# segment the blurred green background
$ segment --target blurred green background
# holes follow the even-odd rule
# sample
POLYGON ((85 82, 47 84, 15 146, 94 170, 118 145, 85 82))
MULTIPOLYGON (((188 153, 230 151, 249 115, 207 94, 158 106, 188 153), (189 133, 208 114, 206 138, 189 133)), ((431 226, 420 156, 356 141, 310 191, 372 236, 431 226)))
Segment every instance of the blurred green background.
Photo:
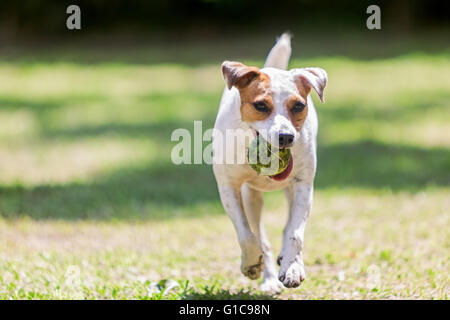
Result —
MULTIPOLYGON (((203 129, 213 126, 224 84, 219 67, 224 59, 261 66, 277 35, 288 29, 294 34, 291 67, 320 66, 329 74, 325 105, 315 99, 320 122, 317 176, 314 207, 306 233, 305 258, 308 278, 299 289, 284 291, 277 299, 311 299, 448 298, 449 283, 450 97, 449 7, 444 1, 380 1, 383 29, 370 31, 365 27, 367 2, 278 1, 276 5, 233 1, 128 1, 78 1, 82 14, 82 31, 68 31, 65 26, 65 1, 25 1, 0 3, 0 298, 92 298, 151 299, 218 298, 270 298, 257 291, 257 282, 246 279, 239 273, 239 249, 233 228, 224 213, 210 165, 174 165, 170 162, 171 132, 178 128, 193 129, 193 120, 203 120, 203 129), (177 280, 182 287, 169 294, 151 294, 151 284, 168 278, 177 280), (78 281, 68 281, 75 269, 78 281)), ((265 222, 275 253, 281 248, 281 234, 286 215, 286 204, 281 192, 266 194, 265 222)))

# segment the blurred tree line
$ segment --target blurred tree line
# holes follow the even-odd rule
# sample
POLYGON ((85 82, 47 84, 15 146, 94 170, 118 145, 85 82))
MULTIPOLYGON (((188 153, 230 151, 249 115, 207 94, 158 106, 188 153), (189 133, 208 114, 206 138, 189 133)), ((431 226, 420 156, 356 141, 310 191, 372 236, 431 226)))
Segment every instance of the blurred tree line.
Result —
POLYGON ((369 4, 379 4, 382 14, 382 27, 402 32, 413 32, 420 29, 441 27, 449 25, 450 1, 446 0, 370 0, 350 1, 282 0, 274 1, 250 0, 246 1, 232 0, 130 0, 126 1, 112 0, 22 0, 9 1, 3 0, 0 3, 0 37, 7 38, 23 36, 56 36, 66 32, 66 9, 71 3, 80 6, 82 15, 82 31, 89 33, 159 33, 163 32, 208 34, 213 35, 220 32, 241 30, 243 32, 261 30, 275 26, 279 29, 296 26, 310 30, 320 30, 331 26, 335 28, 362 28, 367 18, 366 9, 369 4))

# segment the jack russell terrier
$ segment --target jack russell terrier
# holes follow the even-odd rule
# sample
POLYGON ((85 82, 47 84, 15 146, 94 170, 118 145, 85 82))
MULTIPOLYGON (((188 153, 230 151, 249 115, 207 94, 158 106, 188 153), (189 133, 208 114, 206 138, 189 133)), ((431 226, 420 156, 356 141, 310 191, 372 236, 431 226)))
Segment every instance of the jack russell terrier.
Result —
POLYGON ((241 272, 251 279, 258 279, 263 271, 263 279, 260 289, 266 292, 279 292, 283 286, 288 288, 297 287, 306 278, 302 254, 305 226, 312 207, 314 178, 316 169, 316 141, 318 122, 316 111, 309 93, 313 88, 324 103, 323 92, 327 82, 327 74, 322 68, 297 68, 286 71, 291 53, 290 35, 285 33, 278 40, 270 52, 262 69, 247 66, 238 62, 225 61, 222 65, 222 71, 226 84, 214 128, 213 143, 214 162, 213 167, 222 203, 236 230, 241 252, 241 272), (263 204, 262 192, 272 191, 283 189, 289 203, 289 215, 283 234, 283 245, 277 261, 280 266, 278 276, 274 259, 260 218, 263 204), (272 177, 260 175, 245 161, 238 163, 229 160, 247 154, 250 139, 235 139, 244 136, 253 138, 259 135, 273 146, 280 148, 290 148, 291 156, 290 163, 284 171, 272 177), (232 142, 226 132, 230 130, 235 132, 232 142), (218 133, 227 137, 224 141, 215 137, 218 133))

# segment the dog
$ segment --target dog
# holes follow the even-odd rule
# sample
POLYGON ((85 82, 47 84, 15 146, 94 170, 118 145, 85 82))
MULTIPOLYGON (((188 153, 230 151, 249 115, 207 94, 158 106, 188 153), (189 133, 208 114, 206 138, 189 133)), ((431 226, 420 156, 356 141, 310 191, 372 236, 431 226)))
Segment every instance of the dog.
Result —
POLYGON ((212 146, 214 156, 213 169, 222 203, 235 228, 241 250, 241 272, 250 279, 258 279, 263 272, 263 278, 260 289, 265 292, 279 293, 283 287, 291 288, 299 286, 306 276, 302 254, 305 226, 312 207, 313 197, 313 186, 316 169, 316 140, 318 128, 318 118, 310 95, 310 90, 315 90, 323 104, 324 90, 328 80, 327 73, 322 68, 298 68, 287 70, 291 52, 291 34, 285 33, 280 36, 268 55, 263 68, 251 67, 238 62, 225 61, 222 65, 222 74, 226 83, 215 124, 212 146), (242 139, 237 143, 228 139, 217 139, 217 133, 226 136, 227 130, 238 132, 237 137, 247 136, 253 138, 260 135, 273 146, 280 148, 289 148, 292 156, 288 167, 281 173, 271 177, 260 175, 245 162, 241 163, 226 161, 247 154, 249 139, 242 139), (278 273, 266 234, 261 219, 263 203, 262 192, 283 189, 289 204, 289 216, 283 232, 283 240, 282 249, 277 259, 280 269, 278 273))

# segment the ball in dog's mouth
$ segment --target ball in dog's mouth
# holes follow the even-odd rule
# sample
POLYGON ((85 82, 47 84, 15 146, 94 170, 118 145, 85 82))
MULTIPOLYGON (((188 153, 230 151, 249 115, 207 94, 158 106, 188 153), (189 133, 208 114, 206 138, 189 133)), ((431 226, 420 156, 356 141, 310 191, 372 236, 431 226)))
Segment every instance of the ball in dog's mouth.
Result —
POLYGON ((293 167, 293 159, 289 148, 275 148, 270 145, 270 143, 264 140, 258 133, 255 138, 249 145, 247 157, 249 165, 260 175, 267 176, 276 181, 281 181, 287 178, 291 172, 293 167), (278 160, 278 166, 274 168, 271 167, 272 162, 274 162, 278 160), (265 158, 263 162, 261 156, 265 158))

